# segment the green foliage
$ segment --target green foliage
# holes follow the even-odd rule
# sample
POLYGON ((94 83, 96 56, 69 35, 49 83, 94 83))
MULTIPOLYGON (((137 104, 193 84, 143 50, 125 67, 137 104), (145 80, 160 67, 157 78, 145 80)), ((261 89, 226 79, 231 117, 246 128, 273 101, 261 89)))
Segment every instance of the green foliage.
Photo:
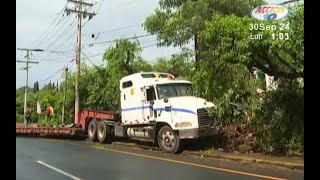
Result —
POLYGON ((200 90, 207 98, 212 99, 216 102, 218 115, 224 123, 239 121, 242 122, 247 122, 246 114, 253 114, 249 119, 255 122, 257 133, 261 127, 267 128, 258 134, 257 141, 262 152, 279 153, 284 153, 289 151, 298 152, 303 152, 303 127, 304 115, 303 104, 304 70, 304 44, 303 14, 304 10, 302 5, 293 10, 290 18, 280 21, 264 22, 263 25, 275 25, 278 29, 274 31, 258 30, 249 30, 250 24, 260 24, 260 22, 249 17, 227 16, 215 14, 212 20, 206 21, 205 28, 200 35, 200 42, 206 46, 205 56, 205 62, 203 62, 203 71, 199 72, 200 76, 195 76, 195 80, 199 80, 199 84, 205 85, 200 90), (257 88, 263 88, 261 84, 252 78, 252 67, 256 67, 269 75, 273 76, 281 82, 281 86, 276 91, 268 93, 262 96, 256 93, 257 88), (287 40, 273 40, 271 33, 279 33, 277 32, 289 33, 290 38, 287 40), (259 40, 250 38, 250 33, 260 33, 264 38, 259 40), (290 24, 290 30, 280 31, 281 24, 290 24), (282 116, 277 118, 273 117, 276 112, 281 112, 282 116), (230 102, 235 102, 236 106, 230 104, 230 102))
MULTIPOLYGON (((156 33, 160 44, 181 46, 190 42, 196 34, 201 53, 201 60, 197 65, 201 69, 195 69, 194 51, 185 50, 168 58, 159 58, 156 63, 150 64, 141 57, 141 48, 139 42, 126 39, 118 39, 114 46, 107 48, 103 56, 104 65, 91 67, 81 64, 80 92, 81 109, 86 108, 114 111, 119 110, 119 82, 122 77, 139 71, 155 71, 172 73, 178 78, 182 78, 192 81, 195 96, 199 96, 215 103, 217 107, 214 111, 222 125, 245 123, 253 129, 259 151, 272 154, 304 153, 304 147, 304 26, 304 6, 299 6, 292 10, 289 18, 282 21, 263 22, 264 25, 276 25, 279 29, 281 23, 290 24, 290 29, 281 32, 289 34, 289 40, 272 40, 271 32, 280 32, 278 28, 276 31, 249 30, 250 23, 262 23, 247 16, 252 8, 261 3, 261 1, 225 0, 182 0, 178 1, 170 0, 160 0, 158 9, 144 21, 147 32, 156 33), (253 66, 263 72, 278 79, 280 83, 276 91, 257 93, 258 89, 265 89, 265 85, 254 77, 252 70, 253 66), (264 38, 260 40, 250 39, 250 33, 261 33, 264 38)), ((34 92, 28 87, 28 104, 36 113, 36 103, 41 101, 43 113, 48 103, 54 107, 55 113, 52 124, 60 124, 63 101, 64 87, 67 87, 65 107, 65 123, 72 123, 74 116, 74 98, 75 74, 68 71, 67 81, 54 84, 50 82, 41 89, 37 90, 38 83, 34 85, 34 92)), ((22 122, 23 113, 24 87, 16 89, 16 113, 17 121, 22 122)), ((42 113, 41 118, 43 122, 49 125, 42 113)), ((37 120, 38 116, 34 113, 32 118, 37 120)))
POLYGON ((225 15, 234 14, 239 16, 243 16, 249 14, 253 7, 259 5, 263 2, 259 0, 252 1, 250 0, 199 0, 196 1, 192 0, 182 0, 178 1, 174 0, 160 0, 159 5, 160 7, 155 10, 155 13, 146 18, 144 25, 146 30, 151 33, 156 33, 161 45, 170 45, 181 46, 186 44, 193 39, 196 34, 204 29, 205 27, 204 23, 208 20, 212 18, 212 14, 216 13, 227 14, 225 15))
POLYGON ((300 77, 304 77, 303 73, 304 61, 304 34, 303 23, 304 15, 303 17, 304 8, 300 6, 297 7, 291 17, 283 21, 274 21, 262 23, 265 26, 272 25, 278 28, 274 31, 262 30, 250 30, 253 24, 261 24, 261 22, 248 17, 214 15, 213 20, 206 22, 206 29, 200 34, 200 41, 205 44, 208 50, 205 56, 234 64, 240 63, 246 66, 250 69, 253 67, 260 69, 269 75, 278 78, 282 78, 295 79, 300 77), (274 40, 272 37, 272 33, 288 33, 289 40, 274 40), (259 40, 250 38, 252 34, 261 34, 263 38, 259 40), (290 30, 280 30, 284 24, 290 24, 290 30))
POLYGON ((20 90, 18 89, 16 92, 16 121, 19 122, 23 122, 24 104, 24 93, 20 90))
POLYGON ((289 152, 293 152, 304 153, 304 91, 299 85, 298 81, 283 81, 279 86, 278 90, 273 92, 269 92, 266 96, 262 105, 260 109, 256 111, 256 117, 254 120, 253 124, 256 129, 256 133, 261 150, 265 152, 276 154, 284 154, 289 152))
POLYGON ((169 59, 161 58, 160 57, 157 61, 153 66, 154 71, 161 72, 167 72, 172 74, 178 78, 181 77, 187 78, 192 76, 191 75, 190 73, 193 71, 194 65, 194 60, 193 62, 190 58, 190 53, 189 51, 185 51, 180 54, 171 55, 173 56, 169 59))

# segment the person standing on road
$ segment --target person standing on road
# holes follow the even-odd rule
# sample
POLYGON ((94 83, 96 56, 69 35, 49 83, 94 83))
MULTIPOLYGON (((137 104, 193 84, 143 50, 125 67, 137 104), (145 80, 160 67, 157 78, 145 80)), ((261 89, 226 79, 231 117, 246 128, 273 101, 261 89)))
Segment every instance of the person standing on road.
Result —
POLYGON ((52 116, 54 115, 54 111, 52 106, 50 105, 49 104, 45 112, 46 116, 48 121, 51 121, 52 116))
POLYGON ((31 122, 32 110, 32 109, 30 107, 26 110, 25 119, 27 127, 31 122))

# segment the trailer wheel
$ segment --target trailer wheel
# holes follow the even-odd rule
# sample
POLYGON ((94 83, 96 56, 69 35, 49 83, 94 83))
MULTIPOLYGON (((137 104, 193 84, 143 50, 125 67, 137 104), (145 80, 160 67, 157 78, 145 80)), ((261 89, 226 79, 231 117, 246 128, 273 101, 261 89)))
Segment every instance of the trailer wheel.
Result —
POLYGON ((111 128, 104 122, 102 121, 98 123, 97 132, 97 137, 99 142, 102 143, 110 142, 111 140, 111 128))
POLYGON ((173 154, 178 152, 180 147, 180 142, 179 138, 173 130, 168 126, 164 126, 159 130, 157 138, 158 144, 162 151, 167 153, 171 153, 173 154))
POLYGON ((92 122, 91 120, 88 126, 88 139, 93 142, 97 140, 97 135, 96 137, 97 132, 97 128, 98 122, 96 120, 92 120, 92 122))

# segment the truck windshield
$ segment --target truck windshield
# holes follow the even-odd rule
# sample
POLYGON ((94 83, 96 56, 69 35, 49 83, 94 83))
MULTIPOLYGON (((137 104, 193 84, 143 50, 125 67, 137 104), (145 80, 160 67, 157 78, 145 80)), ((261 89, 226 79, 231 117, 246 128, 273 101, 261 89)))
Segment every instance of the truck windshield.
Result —
POLYGON ((169 84, 164 84, 158 85, 156 86, 157 92, 159 99, 161 99, 165 97, 170 97, 187 96, 193 96, 193 93, 192 84, 182 83, 174 83, 176 84, 171 83, 169 84))

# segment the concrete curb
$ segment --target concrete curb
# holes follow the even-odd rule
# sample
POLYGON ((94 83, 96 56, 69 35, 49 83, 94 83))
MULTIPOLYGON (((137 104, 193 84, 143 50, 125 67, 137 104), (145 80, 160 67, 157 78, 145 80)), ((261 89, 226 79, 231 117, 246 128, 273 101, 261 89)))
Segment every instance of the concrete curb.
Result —
MULTIPOLYGON (((186 150, 181 153, 184 155, 212 158, 227 160, 238 161, 246 162, 250 162, 268 165, 273 165, 287 168, 291 169, 304 170, 304 164, 300 164, 287 162, 279 161, 275 161, 263 159, 252 158, 235 156, 222 155, 214 154, 209 154, 198 152, 188 151, 186 150)), ((133 143, 113 142, 112 144, 121 146, 137 148, 146 149, 150 149, 158 151, 160 151, 160 149, 156 147, 147 146, 143 145, 138 145, 133 143)))
POLYGON ((208 154, 197 152, 185 151, 181 154, 197 156, 201 157, 216 158, 228 160, 239 161, 248 162, 252 162, 256 163, 272 165, 284 167, 292 169, 303 170, 304 170, 304 164, 300 164, 287 162, 279 161, 275 161, 263 159, 251 158, 245 157, 233 156, 213 154, 208 154))

